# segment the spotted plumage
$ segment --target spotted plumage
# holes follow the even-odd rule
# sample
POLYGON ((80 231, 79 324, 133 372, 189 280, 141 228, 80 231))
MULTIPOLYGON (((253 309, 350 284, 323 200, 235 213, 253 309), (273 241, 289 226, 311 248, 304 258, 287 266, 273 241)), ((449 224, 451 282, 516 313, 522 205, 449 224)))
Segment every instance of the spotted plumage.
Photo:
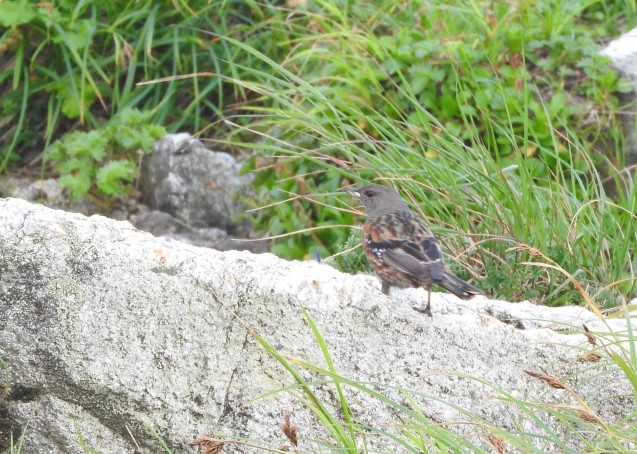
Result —
POLYGON ((436 284, 462 299, 469 299, 481 292, 452 273, 445 265, 438 240, 427 226, 408 206, 395 191, 387 187, 378 185, 370 185, 349 191, 358 197, 367 212, 367 219, 363 225, 363 245, 366 255, 382 284, 382 292, 388 295, 390 287, 427 287, 429 292, 427 306, 418 310, 431 316, 430 295, 430 284, 436 284))

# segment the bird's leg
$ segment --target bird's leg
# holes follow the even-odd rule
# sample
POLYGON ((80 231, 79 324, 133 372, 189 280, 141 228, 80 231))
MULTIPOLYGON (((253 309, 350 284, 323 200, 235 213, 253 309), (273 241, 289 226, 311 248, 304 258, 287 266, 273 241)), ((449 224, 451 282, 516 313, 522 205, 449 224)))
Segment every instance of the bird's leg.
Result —
POLYGON ((428 296, 427 305, 424 307, 414 307, 412 308, 418 312, 428 315, 430 317, 432 317, 431 305, 430 302, 431 294, 431 290, 429 287, 428 292, 428 296))
POLYGON ((427 305, 424 311, 424 313, 428 315, 430 317, 432 317, 431 305, 430 301, 431 297, 431 290, 429 287, 428 292, 428 298, 427 305))
POLYGON ((386 295, 389 295, 390 287, 390 285, 386 282, 382 281, 382 293, 386 295))

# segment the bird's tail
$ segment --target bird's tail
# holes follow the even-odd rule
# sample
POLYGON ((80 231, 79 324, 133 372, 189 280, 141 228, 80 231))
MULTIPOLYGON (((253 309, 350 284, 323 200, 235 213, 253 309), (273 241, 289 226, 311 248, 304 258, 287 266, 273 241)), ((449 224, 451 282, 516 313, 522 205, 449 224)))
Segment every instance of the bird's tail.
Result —
POLYGON ((476 295, 482 294, 481 291, 463 280, 448 270, 445 270, 443 277, 440 281, 436 283, 448 291, 461 299, 466 300, 473 298, 476 295))

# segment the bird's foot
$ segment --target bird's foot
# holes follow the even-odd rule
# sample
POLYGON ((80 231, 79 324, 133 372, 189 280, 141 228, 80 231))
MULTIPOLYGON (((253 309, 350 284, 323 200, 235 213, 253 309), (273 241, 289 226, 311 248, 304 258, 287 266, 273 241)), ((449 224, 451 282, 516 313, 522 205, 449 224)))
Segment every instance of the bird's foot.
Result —
POLYGON ((433 316, 430 305, 425 306, 427 307, 419 307, 413 306, 412 309, 420 313, 427 315, 427 316, 432 318, 433 316))

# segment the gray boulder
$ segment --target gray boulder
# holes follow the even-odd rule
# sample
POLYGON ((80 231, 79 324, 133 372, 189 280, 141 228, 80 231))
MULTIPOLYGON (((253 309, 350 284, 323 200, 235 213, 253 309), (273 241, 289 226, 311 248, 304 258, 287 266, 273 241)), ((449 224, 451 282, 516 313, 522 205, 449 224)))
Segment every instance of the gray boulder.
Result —
POLYGON ((267 252, 270 242, 248 238, 237 238, 224 230, 216 227, 204 228, 192 228, 182 221, 167 213, 155 210, 130 216, 129 221, 138 229, 151 233, 156 236, 160 236, 177 240, 189 244, 202 247, 206 247, 221 251, 236 250, 247 250, 257 253, 267 252))
MULTIPOLYGON (((26 428, 25 453, 84 453, 83 444, 104 453, 136 452, 138 445, 148 453, 162 450, 154 432, 176 453, 196 451, 186 443, 201 435, 252 438, 276 447, 286 442, 278 426, 286 410, 291 410, 305 452, 316 452, 321 448, 310 440, 331 440, 303 403, 284 392, 267 394, 296 382, 266 351, 253 336, 256 332, 284 355, 325 368, 325 361, 301 309, 306 308, 325 338, 339 374, 361 382, 374 382, 376 390, 409 405, 403 394, 383 385, 395 385, 421 393, 412 397, 434 424, 468 420, 451 405, 457 405, 499 427, 538 432, 538 424, 498 398, 498 392, 485 384, 491 384, 522 400, 580 406, 572 395, 528 376, 521 369, 544 371, 567 382, 605 421, 615 421, 632 411, 628 381, 610 366, 575 375, 591 365, 582 359, 591 348, 579 330, 584 322, 594 329, 604 328, 593 314, 581 308, 550 308, 477 298, 466 302, 445 294, 433 294, 433 320, 411 310, 427 295, 421 288, 397 291, 386 297, 373 276, 343 274, 327 265, 314 262, 288 262, 268 254, 204 249, 140 232, 126 222, 53 210, 16 199, 0 199, 0 355, 7 367, 8 382, 0 406, 0 452, 26 428)), ((386 425, 400 421, 394 411, 366 394, 344 386, 355 421, 395 431, 386 425)), ((366 440, 370 451, 399 452, 389 439, 371 435, 366 440)), ((316 386, 317 395, 338 415, 334 386, 316 386)), ((454 430, 474 430, 469 436, 486 443, 478 426, 451 424, 454 430)), ((534 438, 538 450, 562 451, 548 441, 534 438)), ((297 366, 307 381, 326 378, 297 366)), ((577 447, 577 436, 565 432, 564 443, 577 447)), ((552 426, 556 420, 539 411, 539 419, 552 426)))
POLYGON ((176 239, 193 245, 207 247, 219 250, 249 250, 253 252, 266 252, 270 246, 268 241, 253 241, 255 236, 246 219, 239 220, 244 208, 239 201, 239 196, 249 194, 252 176, 240 174, 242 164, 229 154, 210 150, 204 147, 203 143, 186 133, 168 134, 156 143, 152 154, 143 156, 140 179, 145 202, 151 209, 130 216, 129 220, 138 228, 156 235, 176 239))
POLYGON ((240 176, 241 164, 228 154, 209 150, 198 140, 185 133, 167 135, 154 146, 153 153, 145 156, 142 165, 141 178, 146 204, 152 209, 168 213, 193 228, 203 228, 214 227, 222 229, 232 234, 242 233, 241 225, 236 223, 235 217, 243 211, 236 200, 236 195, 246 191, 251 180, 250 176, 240 176))

